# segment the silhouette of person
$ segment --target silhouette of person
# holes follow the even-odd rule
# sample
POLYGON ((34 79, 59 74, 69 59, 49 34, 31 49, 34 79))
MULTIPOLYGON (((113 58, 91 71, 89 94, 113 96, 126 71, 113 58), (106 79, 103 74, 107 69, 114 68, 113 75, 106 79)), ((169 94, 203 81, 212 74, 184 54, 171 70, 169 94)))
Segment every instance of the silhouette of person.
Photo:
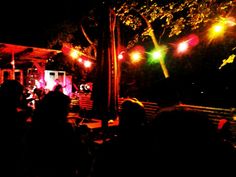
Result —
POLYGON ((121 111, 119 117, 119 124, 120 134, 126 133, 125 134, 126 137, 127 135, 128 134, 133 132, 130 130, 138 130, 142 128, 146 123, 145 113, 144 106, 140 101, 135 98, 128 98, 124 100, 121 105, 121 111))
POLYGON ((54 86, 53 90, 56 91, 63 92, 63 88, 61 84, 58 84, 54 86))
POLYGON ((25 169, 24 165, 25 165, 24 153, 25 147, 25 138, 27 131, 26 118, 24 113, 22 109, 20 109, 24 101, 23 98, 23 87, 18 81, 14 80, 5 80, 0 87, 0 99, 1 129, 1 145, 2 143, 1 150, 1 160, 3 160, 4 167, 1 171, 4 175, 7 174, 10 176, 19 176, 23 175, 25 169), (7 169, 7 173, 3 172, 7 169))
POLYGON ((224 176, 231 177, 233 174, 233 164, 235 164, 235 151, 232 146, 230 148, 228 145, 222 144, 217 134, 216 128, 207 115, 202 113, 188 110, 180 109, 176 107, 168 109, 167 108, 158 112, 157 116, 151 123, 151 134, 150 152, 155 163, 156 164, 151 164, 153 172, 157 176, 181 176, 202 176, 202 174, 209 176, 224 176))
POLYGON ((77 139, 75 135, 75 132, 72 126, 67 120, 67 116, 69 111, 70 99, 67 95, 59 91, 51 91, 43 97, 35 111, 32 120, 32 127, 31 134, 29 138, 29 155, 31 162, 31 167, 33 175, 44 177, 52 177, 56 176, 63 177, 69 177, 74 175, 75 173, 77 161, 80 159, 76 157, 77 145, 77 139))
POLYGON ((119 117, 118 133, 116 137, 112 137, 110 141, 106 141, 106 142, 102 144, 95 158, 95 161, 92 170, 91 177, 99 177, 101 176, 106 177, 111 176, 115 177, 126 176, 149 176, 148 163, 148 159, 146 155, 148 146, 146 143, 146 125, 145 112, 144 107, 141 102, 136 99, 127 98, 121 105, 121 111, 119 117))

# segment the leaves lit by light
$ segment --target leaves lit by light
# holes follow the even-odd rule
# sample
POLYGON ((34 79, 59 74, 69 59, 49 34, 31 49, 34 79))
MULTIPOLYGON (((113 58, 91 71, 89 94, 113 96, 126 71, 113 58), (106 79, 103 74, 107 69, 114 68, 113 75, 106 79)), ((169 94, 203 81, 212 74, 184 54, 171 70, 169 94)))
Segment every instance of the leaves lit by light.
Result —
POLYGON ((218 68, 221 69, 222 69, 222 67, 229 63, 233 63, 236 56, 235 54, 230 55, 227 59, 224 59, 220 67, 218 68))
POLYGON ((224 23, 229 27, 232 27, 236 25, 235 18, 233 17, 229 17, 225 18, 221 18, 224 23))
MULTIPOLYGON (((150 24, 159 23, 161 28, 159 28, 162 32, 162 37, 165 33, 168 38, 179 35, 183 32, 186 27, 192 30, 192 31, 204 26, 204 24, 209 23, 212 18, 217 16, 220 14, 226 14, 231 12, 234 7, 236 7, 236 1, 229 0, 229 1, 204 0, 205 1, 195 0, 196 1, 190 0, 169 2, 157 1, 146 1, 130 0, 126 0, 123 4, 121 0, 117 5, 115 9, 117 17, 120 19, 123 24, 127 25, 137 32, 134 36, 134 38, 129 42, 130 46, 134 46, 137 42, 145 40, 148 36, 143 34, 147 31, 142 32, 138 34, 138 32, 146 26, 143 19, 142 15, 148 20, 150 24), (177 16, 179 18, 173 18, 177 16)), ((226 17, 223 21, 227 22, 227 26, 236 26, 235 19, 231 17, 226 17)))

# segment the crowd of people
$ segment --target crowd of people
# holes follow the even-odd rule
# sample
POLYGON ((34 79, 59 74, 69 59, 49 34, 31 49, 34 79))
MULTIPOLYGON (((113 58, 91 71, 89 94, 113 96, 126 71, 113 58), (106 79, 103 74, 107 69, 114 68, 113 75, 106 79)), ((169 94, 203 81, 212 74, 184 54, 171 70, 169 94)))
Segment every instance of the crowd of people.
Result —
POLYGON ((67 117, 70 110, 70 98, 61 91, 60 85, 42 97, 33 113, 29 114, 25 105, 23 93, 24 88, 20 83, 14 80, 7 80, 0 86, 0 104, 2 139, 2 159, 6 168, 1 172, 3 176, 30 177, 93 177, 148 176, 158 176, 162 177, 173 176, 209 176, 216 177, 220 176, 229 177, 235 176, 234 165, 236 161, 236 152, 232 142, 230 140, 229 126, 227 120, 219 122, 218 126, 214 125, 207 115, 171 106, 160 109, 157 113, 156 118, 151 121, 146 120, 144 105, 138 100, 134 98, 127 98, 121 105, 121 110, 119 113, 119 120, 118 131, 106 141, 98 145, 90 137, 90 130, 85 126, 74 126, 68 122, 67 117), (27 121, 29 117, 33 118, 31 122, 27 121))

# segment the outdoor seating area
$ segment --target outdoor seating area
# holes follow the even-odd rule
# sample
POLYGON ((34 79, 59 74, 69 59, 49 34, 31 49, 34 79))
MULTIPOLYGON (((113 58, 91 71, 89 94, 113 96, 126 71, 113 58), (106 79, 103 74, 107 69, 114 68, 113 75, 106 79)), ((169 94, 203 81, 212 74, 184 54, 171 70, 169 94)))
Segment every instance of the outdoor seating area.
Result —
POLYGON ((28 2, 22 1, 10 2, 4 2, 0 11, 1 18, 0 39, 0 82, 1 152, 2 168, 0 176, 5 177, 137 177, 236 177, 236 86, 235 82, 236 70, 236 0, 187 0, 183 1, 169 0, 162 1, 154 0, 89 0, 76 2, 69 1, 56 3, 28 2))

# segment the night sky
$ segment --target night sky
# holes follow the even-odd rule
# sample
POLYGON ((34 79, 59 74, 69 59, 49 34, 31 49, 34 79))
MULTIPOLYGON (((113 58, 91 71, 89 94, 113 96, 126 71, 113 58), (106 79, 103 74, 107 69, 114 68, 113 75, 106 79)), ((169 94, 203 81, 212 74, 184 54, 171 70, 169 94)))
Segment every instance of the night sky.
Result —
POLYGON ((89 12, 95 5, 97 0, 75 1, 68 0, 66 1, 59 1, 55 2, 43 1, 35 1, 27 2, 23 1, 15 2, 16 1, 7 2, 1 7, 0 14, 1 18, 0 25, 0 43, 7 43, 23 45, 38 47, 47 47, 48 34, 48 30, 49 30, 62 22, 66 20, 78 20, 89 13, 89 12))

